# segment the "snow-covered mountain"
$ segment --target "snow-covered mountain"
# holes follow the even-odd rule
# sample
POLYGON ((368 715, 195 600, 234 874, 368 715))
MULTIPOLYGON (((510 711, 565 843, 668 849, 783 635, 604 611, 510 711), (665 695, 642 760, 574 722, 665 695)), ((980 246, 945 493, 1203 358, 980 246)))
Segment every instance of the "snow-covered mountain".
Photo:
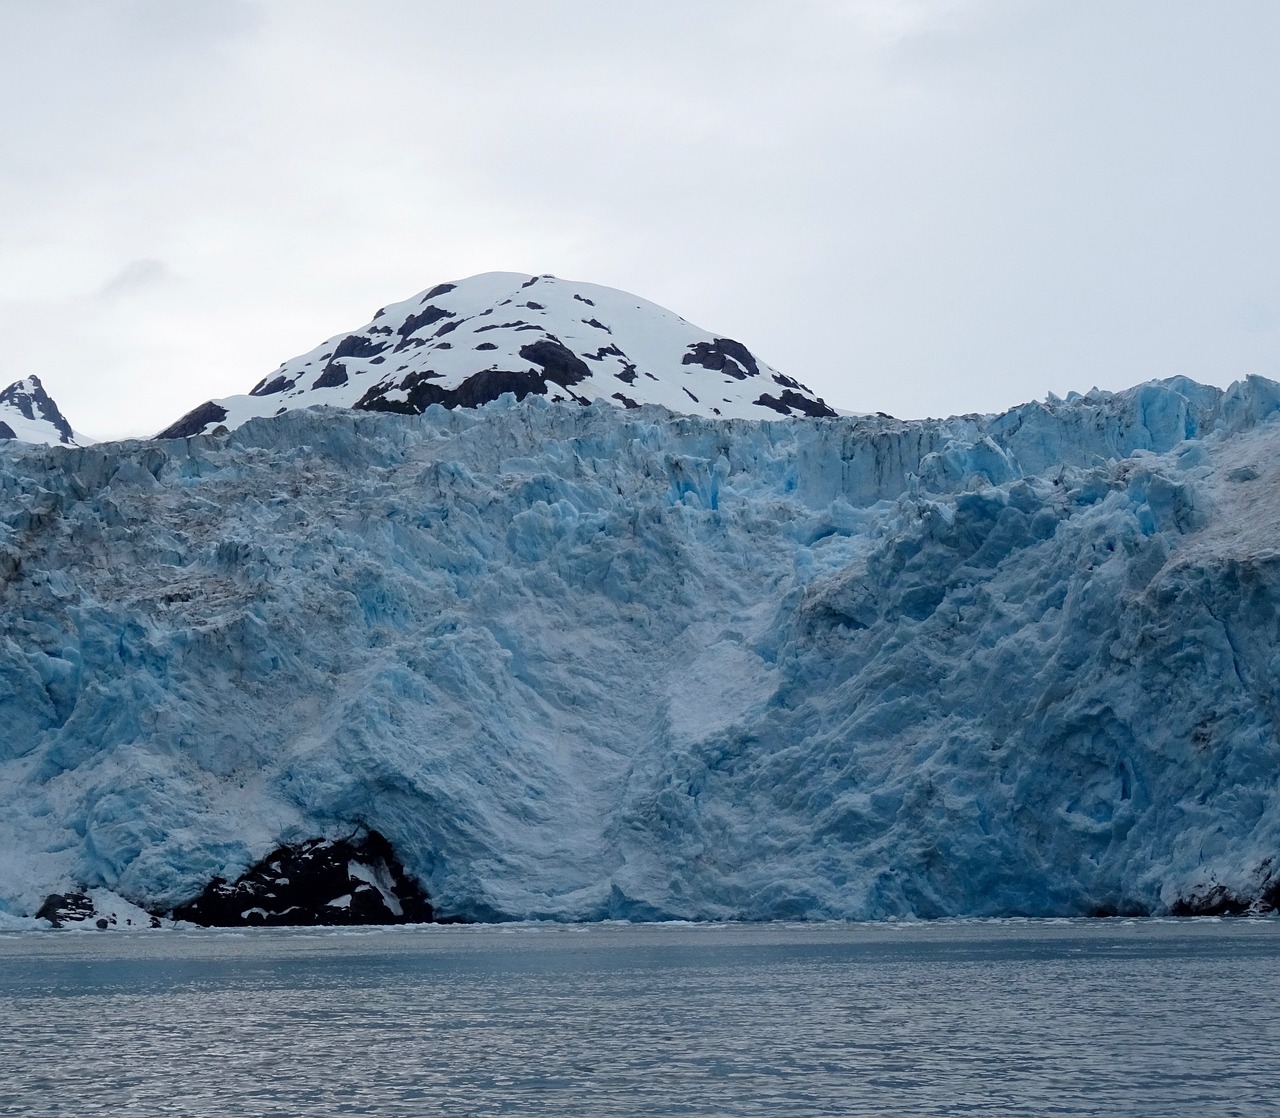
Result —
POLYGON ((75 445, 88 441, 76 435, 54 401, 45 390, 38 377, 33 375, 10 385, 0 393, 0 440, 16 440, 29 443, 75 445))
POLYGON ((495 272, 440 285, 378 311, 373 320, 281 365, 245 395, 205 402, 156 436, 178 437, 238 426, 249 419, 319 404, 417 414, 431 404, 476 407, 505 393, 545 395, 551 401, 588 403, 599 398, 625 408, 657 403, 678 412, 735 418, 775 418, 779 415, 831 416, 836 413, 806 387, 761 362, 741 343, 700 330, 669 310, 612 288, 542 276, 495 272))
POLYGON ((1225 392, 1179 380, 1019 407, 1003 415, 908 423, 877 417, 755 423, 609 407, 551 407, 544 398, 408 416, 319 409, 252 421, 227 435, 60 450, 0 445, 0 907, 20 927, 57 891, 69 918, 109 890, 155 912, 221 910, 244 920, 315 851, 336 867, 307 904, 374 912, 427 904, 444 917, 792 918, 1232 911, 1280 904, 1280 385, 1254 378, 1225 392), (400 866, 430 900, 394 888, 400 866))

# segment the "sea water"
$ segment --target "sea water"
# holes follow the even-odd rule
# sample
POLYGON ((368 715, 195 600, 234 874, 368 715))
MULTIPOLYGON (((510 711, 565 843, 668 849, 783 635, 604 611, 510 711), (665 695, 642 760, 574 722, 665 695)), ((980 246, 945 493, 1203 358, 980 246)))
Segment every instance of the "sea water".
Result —
POLYGON ((1272 921, 1108 921, 958 922, 864 925, 649 925, 428 927, 348 930, 53 932, 0 935, 0 1114, 6 1115, 891 1115, 1272 1115, 1280 1076, 1280 923, 1272 921))

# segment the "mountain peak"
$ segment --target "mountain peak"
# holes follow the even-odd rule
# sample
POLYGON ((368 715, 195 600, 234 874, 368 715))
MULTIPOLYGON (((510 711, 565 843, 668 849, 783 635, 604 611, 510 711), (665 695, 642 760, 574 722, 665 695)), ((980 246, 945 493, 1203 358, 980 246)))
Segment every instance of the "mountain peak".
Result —
POLYGON ((776 418, 780 415, 829 416, 837 414, 806 387, 760 361, 741 342, 700 329, 674 313, 637 296, 603 286, 522 273, 492 272, 431 287, 404 301, 381 308, 365 326, 333 337, 312 351, 284 363, 244 395, 206 402, 160 433, 159 437, 179 437, 241 424, 251 418, 320 404, 418 414, 431 405, 475 407, 510 391, 520 398, 535 393, 555 402, 587 404, 598 398, 627 409, 657 403, 673 411, 731 418, 776 418))
POLYGON ((77 439, 70 425, 43 386, 38 376, 31 375, 13 383, 0 392, 0 440, 15 440, 34 443, 76 445, 77 439))

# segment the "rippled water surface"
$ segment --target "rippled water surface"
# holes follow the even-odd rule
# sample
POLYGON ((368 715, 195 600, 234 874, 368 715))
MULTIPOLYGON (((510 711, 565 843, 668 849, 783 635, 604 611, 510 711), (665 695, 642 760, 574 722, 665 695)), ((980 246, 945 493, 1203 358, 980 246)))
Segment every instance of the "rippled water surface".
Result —
POLYGON ((0 936, 0 1115, 281 1115, 758 1115, 1275 1115, 1280 1074, 1280 924, 1269 921, 1009 922, 892 926, 647 926, 424 928, 357 931, 23 933, 0 936))

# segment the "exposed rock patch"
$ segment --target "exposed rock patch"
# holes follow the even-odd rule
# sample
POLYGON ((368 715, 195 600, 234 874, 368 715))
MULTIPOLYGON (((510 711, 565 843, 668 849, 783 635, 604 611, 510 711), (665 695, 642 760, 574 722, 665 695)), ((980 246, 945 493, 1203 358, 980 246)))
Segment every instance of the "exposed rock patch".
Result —
POLYGON ((376 341, 368 337, 357 335, 349 335, 340 342, 331 355, 335 361, 345 357, 358 358, 368 358, 376 356, 388 348, 388 344, 376 341))
POLYGON ((64 894, 53 893, 47 896, 35 915, 37 919, 46 919, 56 928, 62 927, 66 922, 81 923, 94 916, 95 910, 91 900, 85 893, 71 892, 64 894))
POLYGON ((399 387, 383 385, 375 386, 353 406, 358 409, 373 411, 390 411, 405 414, 419 414, 432 404, 440 404, 446 408, 473 407, 490 402, 510 391, 520 400, 531 394, 541 395, 546 393, 545 376, 533 370, 518 371, 485 370, 470 377, 455 389, 450 390, 432 383, 425 377, 418 379, 405 378, 399 387))
POLYGON ((140 911, 130 904, 125 910, 143 919, 146 923, 136 923, 131 916, 120 917, 109 907, 100 909, 89 892, 71 891, 66 893, 52 893, 45 898, 35 915, 37 919, 47 920, 56 930, 70 926, 92 925, 101 931, 124 926, 158 928, 161 922, 156 915, 140 911))
POLYGON ((156 439, 184 438, 200 433, 210 424, 221 423, 228 415, 227 410, 210 400, 196 408, 156 435, 156 439))
POLYGON ((42 422, 49 425, 57 434, 63 444, 73 444, 74 433, 70 425, 46 391, 38 376, 30 376, 0 391, 0 408, 9 407, 28 420, 42 422))
POLYGON ((324 926, 431 922, 434 913, 424 890, 403 871, 389 843, 376 831, 357 841, 317 839, 278 848, 232 883, 215 878, 198 897, 174 909, 173 918, 206 926, 225 927, 260 925, 324 926))
POLYGON ((396 346, 397 351, 404 348, 409 342, 410 337, 420 330, 441 320, 453 317, 453 312, 434 306, 427 306, 419 313, 410 315, 406 318, 397 332, 402 339, 396 346))
POLYGON ((773 409, 784 415, 791 415, 795 411, 813 418, 835 417, 837 413, 820 399, 812 399, 790 389, 784 389, 778 398, 766 393, 761 395, 754 403, 773 409))
POLYGON ((710 342, 697 342, 682 358, 682 365, 695 364, 714 371, 719 371, 739 380, 759 375, 759 366, 755 358, 742 343, 726 338, 717 338, 710 342))
POLYGON ((253 388, 249 394, 253 396, 267 396, 282 392, 294 387, 296 380, 282 374, 269 379, 265 379, 253 388))
POLYGON ((591 371, 583 361, 559 341, 552 339, 544 339, 524 346, 518 351, 521 357, 542 367, 547 379, 565 387, 577 383, 590 377, 591 371))
POLYGON ((313 384, 313 388, 338 387, 347 383, 348 377, 346 366, 333 359, 313 384))

